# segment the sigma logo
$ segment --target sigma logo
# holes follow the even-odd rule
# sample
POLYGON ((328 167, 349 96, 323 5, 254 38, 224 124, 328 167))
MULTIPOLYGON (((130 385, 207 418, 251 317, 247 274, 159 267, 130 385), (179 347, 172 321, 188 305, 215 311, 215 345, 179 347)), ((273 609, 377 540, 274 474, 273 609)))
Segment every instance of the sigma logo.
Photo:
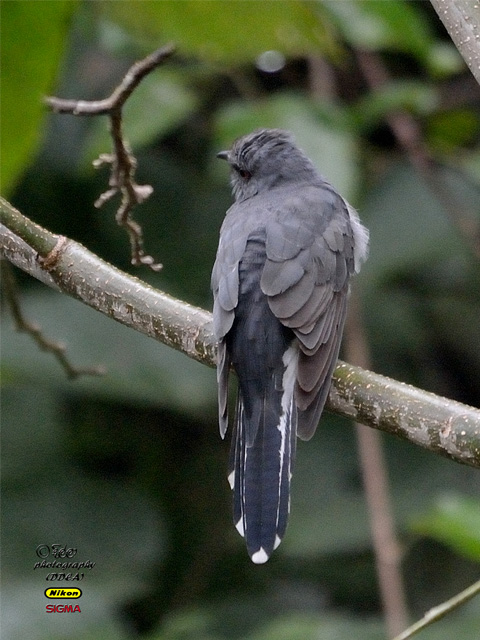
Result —
POLYGON ((77 612, 81 613, 81 610, 78 604, 76 605, 65 605, 61 604, 57 605, 51 604, 46 606, 46 613, 73 613, 77 612))

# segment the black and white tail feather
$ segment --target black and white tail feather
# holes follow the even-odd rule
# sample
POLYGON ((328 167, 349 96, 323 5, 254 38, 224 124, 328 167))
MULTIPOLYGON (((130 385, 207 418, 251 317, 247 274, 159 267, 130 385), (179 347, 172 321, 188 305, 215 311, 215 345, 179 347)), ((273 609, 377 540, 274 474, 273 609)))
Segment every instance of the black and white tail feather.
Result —
POLYGON ((231 366, 237 374, 239 386, 233 431, 228 479, 234 494, 234 520, 236 528, 245 539, 250 557, 256 563, 266 562, 285 534, 290 507, 290 485, 295 457, 296 436, 308 441, 314 433, 324 406, 338 355, 345 318, 350 276, 359 269, 367 254, 368 232, 359 222, 357 214, 316 170, 285 131, 263 129, 237 140, 230 151, 218 154, 231 164, 235 203, 229 210, 221 229, 219 246, 212 276, 214 329, 218 340, 219 431, 224 438, 228 425, 228 377, 231 366))
MULTIPOLYGON (((238 395, 228 477, 231 488, 234 493, 234 522, 238 531, 246 540, 248 552, 253 562, 258 564, 266 562, 274 549, 278 547, 284 535, 290 510, 290 485, 295 457, 296 439, 296 409, 293 394, 293 384, 289 384, 287 389, 266 389, 259 425, 253 442, 248 442, 250 427, 241 392, 238 395)), ((292 374, 293 363, 285 367, 284 379, 292 374)), ((285 355, 293 360, 295 356, 295 349, 290 346, 285 355)))

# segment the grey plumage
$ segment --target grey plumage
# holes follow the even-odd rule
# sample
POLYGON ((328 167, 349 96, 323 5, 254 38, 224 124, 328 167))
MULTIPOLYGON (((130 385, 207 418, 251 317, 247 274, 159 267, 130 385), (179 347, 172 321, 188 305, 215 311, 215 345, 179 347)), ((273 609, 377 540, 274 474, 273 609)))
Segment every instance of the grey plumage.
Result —
POLYGON ((228 424, 228 376, 231 365, 236 371, 239 383, 229 476, 234 494, 234 517, 237 528, 246 539, 248 551, 254 562, 265 562, 280 541, 286 528, 289 509, 290 480, 294 461, 296 436, 306 440, 313 436, 326 400, 338 355, 345 318, 350 276, 359 269, 367 254, 368 232, 360 223, 357 214, 317 171, 309 159, 295 146, 288 132, 272 129, 261 129, 237 140, 230 151, 218 155, 229 162, 235 202, 228 211, 220 232, 220 240, 212 277, 214 330, 218 341, 218 381, 220 433, 224 437, 228 424))

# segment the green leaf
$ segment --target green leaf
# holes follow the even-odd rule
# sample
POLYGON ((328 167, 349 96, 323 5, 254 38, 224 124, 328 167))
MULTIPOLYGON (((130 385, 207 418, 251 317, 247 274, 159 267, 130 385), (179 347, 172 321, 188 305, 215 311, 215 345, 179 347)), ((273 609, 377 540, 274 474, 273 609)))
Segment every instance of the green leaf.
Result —
POLYGON ((34 153, 41 139, 41 125, 47 111, 42 101, 44 96, 50 93, 61 62, 71 17, 77 6, 76 0, 66 0, 35 2, 21 0, 14 2, 2 2, 1 41, 2 70, 1 75, 1 123, 2 193, 5 195, 11 192, 23 170, 34 153))
POLYGON ((454 151, 457 147, 473 143, 480 132, 480 116, 476 111, 464 108, 460 109, 440 112, 432 115, 427 124, 427 137, 430 145, 443 154, 454 151))
POLYGON ((430 513, 414 522, 411 528, 415 531, 433 538, 449 546, 463 556, 480 562, 480 501, 475 499, 455 494, 446 494, 437 500, 430 513))
POLYGON ((359 127, 366 129, 377 126, 379 122, 395 110, 405 110, 418 115, 430 114, 438 105, 439 100, 437 92, 433 86, 420 81, 410 80, 397 80, 390 82, 384 86, 369 93, 352 106, 352 113, 359 127))
POLYGON ((463 153, 460 159, 461 165, 466 175, 466 177, 479 187, 480 187, 480 148, 475 148, 463 153))
POLYGON ((116 2, 104 1, 99 4, 105 17, 121 25, 130 33, 137 33, 143 41, 165 42, 172 40, 176 42, 182 54, 188 53, 212 62, 242 63, 253 59, 264 51, 275 49, 289 55, 301 55, 313 50, 326 54, 332 55, 338 52, 338 47, 333 38, 331 27, 325 17, 323 8, 315 3, 280 0, 273 2, 226 2, 222 0, 212 0, 205 2, 194 0, 154 2, 148 0, 143 2, 116 2), (318 18, 319 11, 323 14, 324 20, 318 18))
MULTIPOLYGON (((362 282, 368 285, 380 283, 397 272, 407 272, 430 265, 434 260, 444 260, 446 255, 461 254, 464 250, 463 244, 452 231, 452 225, 447 213, 437 200, 433 191, 428 188, 415 170, 408 166, 399 163, 393 166, 378 185, 368 193, 361 207, 362 217, 370 230, 370 256, 362 271, 362 282)), ((446 168, 442 175, 442 179, 450 181, 456 192, 463 195, 465 179, 446 168)))
POLYGON ((460 73, 465 70, 465 62, 461 55, 452 42, 437 41, 429 48, 428 57, 429 69, 432 75, 438 78, 443 78, 451 75, 460 73))
POLYGON ((384 49, 391 49, 412 55, 425 62, 429 61, 430 49, 434 41, 431 27, 422 13, 414 4, 403 0, 371 0, 367 2, 357 0, 348 2, 335 2, 327 3, 326 7, 349 43, 355 46, 371 50, 384 49))

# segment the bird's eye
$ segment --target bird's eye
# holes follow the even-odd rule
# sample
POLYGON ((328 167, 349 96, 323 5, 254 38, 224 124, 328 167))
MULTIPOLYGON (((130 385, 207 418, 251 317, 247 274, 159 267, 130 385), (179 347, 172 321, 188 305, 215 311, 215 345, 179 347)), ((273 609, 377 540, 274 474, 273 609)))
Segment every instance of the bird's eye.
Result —
POLYGON ((238 172, 241 177, 245 180, 249 180, 250 179, 252 174, 248 171, 244 169, 238 169, 238 172))
POLYGON ((239 174, 241 178, 247 181, 251 178, 252 174, 247 170, 243 168, 241 168, 238 164, 234 163, 236 164, 232 164, 233 169, 239 174))

